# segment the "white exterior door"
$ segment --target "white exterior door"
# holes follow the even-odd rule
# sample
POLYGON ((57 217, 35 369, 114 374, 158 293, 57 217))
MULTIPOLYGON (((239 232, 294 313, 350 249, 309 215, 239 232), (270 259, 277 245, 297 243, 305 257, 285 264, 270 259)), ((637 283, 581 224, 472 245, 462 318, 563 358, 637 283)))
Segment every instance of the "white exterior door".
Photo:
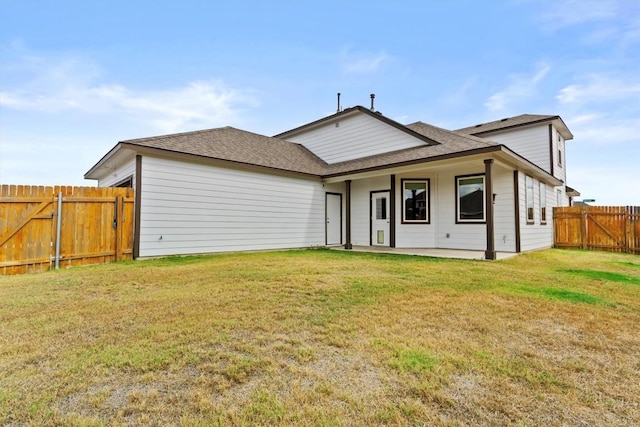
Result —
POLYGON ((342 227, 341 222, 342 202, 342 196, 339 194, 326 193, 326 245, 340 245, 342 242, 342 227))
POLYGON ((389 246, 389 232, 390 228, 389 221, 389 192, 373 192, 371 195, 371 211, 372 215, 371 222, 372 225, 371 229, 372 233, 371 239, 372 245, 381 246, 389 246))

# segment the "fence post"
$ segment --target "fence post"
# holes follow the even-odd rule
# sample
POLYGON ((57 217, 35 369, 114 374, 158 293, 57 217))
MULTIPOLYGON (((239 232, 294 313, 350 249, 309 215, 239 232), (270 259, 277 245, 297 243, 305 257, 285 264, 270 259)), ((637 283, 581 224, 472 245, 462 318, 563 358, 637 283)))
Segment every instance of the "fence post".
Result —
POLYGON ((57 215, 56 240, 55 255, 55 269, 57 270, 59 269, 60 251, 61 227, 62 200, 62 192, 60 191, 58 192, 57 215))
POLYGON ((115 228, 114 232, 115 234, 115 260, 116 262, 120 260, 120 250, 121 252, 120 243, 120 228, 121 230, 120 223, 121 219, 119 215, 119 198, 116 194, 114 205, 114 220, 113 225, 115 228))
POLYGON ((582 248, 583 250, 587 249, 587 227, 588 213, 588 209, 589 208, 585 207, 582 209, 581 216, 581 242, 582 248))

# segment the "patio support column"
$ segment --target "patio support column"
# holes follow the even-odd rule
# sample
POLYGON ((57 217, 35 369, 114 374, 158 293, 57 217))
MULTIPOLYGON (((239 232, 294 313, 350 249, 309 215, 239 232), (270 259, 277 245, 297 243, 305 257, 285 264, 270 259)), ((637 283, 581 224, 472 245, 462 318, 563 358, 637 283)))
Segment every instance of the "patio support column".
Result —
POLYGON ((390 223, 389 232, 390 234, 389 239, 389 243, 391 248, 396 248, 396 207, 395 209, 396 201, 396 177, 393 173, 390 177, 390 223))
POLYGON ((142 182, 142 155, 136 155, 135 174, 135 189, 134 218, 134 232, 133 251, 132 258, 135 259, 139 258, 140 254, 141 208, 142 182))
POLYGON ((484 159, 485 169, 485 198, 486 220, 486 244, 485 259, 490 260, 495 260, 496 258, 495 246, 494 225, 493 185, 492 180, 492 168, 494 161, 493 159, 484 159))
POLYGON ((345 222, 346 236, 345 249, 349 250, 352 249, 351 236, 351 180, 345 180, 346 188, 346 207, 345 205, 346 215, 345 222))

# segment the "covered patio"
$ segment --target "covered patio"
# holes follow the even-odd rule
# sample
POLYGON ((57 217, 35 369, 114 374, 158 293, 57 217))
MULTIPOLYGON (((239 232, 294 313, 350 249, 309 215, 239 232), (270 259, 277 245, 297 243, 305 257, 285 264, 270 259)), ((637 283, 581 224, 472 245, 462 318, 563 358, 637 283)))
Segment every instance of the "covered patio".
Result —
MULTIPOLYGON (((408 255, 430 257, 456 259, 485 260, 485 251, 471 250, 446 249, 430 248, 393 248, 381 246, 353 246, 349 251, 356 252, 381 253, 408 255)), ((496 260, 508 259, 517 256, 519 253, 505 252, 496 252, 496 260)), ((344 246, 331 246, 330 249, 335 250, 345 250, 344 246)))

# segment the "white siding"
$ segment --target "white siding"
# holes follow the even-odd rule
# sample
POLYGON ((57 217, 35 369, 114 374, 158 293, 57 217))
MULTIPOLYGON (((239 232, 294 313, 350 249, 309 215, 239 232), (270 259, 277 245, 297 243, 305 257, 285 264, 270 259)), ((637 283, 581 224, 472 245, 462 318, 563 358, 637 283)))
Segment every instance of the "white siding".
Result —
POLYGON ((357 245, 370 246, 370 191, 377 191, 390 190, 390 179, 387 175, 379 178, 352 181, 351 190, 351 222, 352 244, 357 245))
POLYGON ((493 192, 496 196, 494 206, 494 234, 495 250, 503 252, 516 252, 516 234, 514 180, 513 175, 513 170, 502 167, 498 165, 494 165, 493 172, 493 192))
POLYGON ((475 167, 463 167, 457 168, 452 172, 440 173, 438 177, 438 183, 437 187, 438 197, 438 209, 436 215, 436 220, 438 221, 437 242, 437 248, 452 249, 486 250, 486 224, 456 224, 456 202, 455 177, 460 175, 477 174, 484 174, 484 163, 475 167))
POLYGON ((554 127, 552 131, 553 138, 552 145, 553 149, 552 150, 553 158, 552 160, 554 165, 553 170, 553 175, 561 180, 566 182, 566 169, 565 142, 561 135, 557 131, 554 127), (560 151, 561 160, 558 155, 558 151, 560 151))
POLYGON ((546 185, 547 218, 546 224, 541 224, 540 217, 540 186, 538 180, 533 179, 534 209, 534 219, 533 223, 528 223, 526 213, 526 201, 525 174, 519 172, 519 181, 520 216, 521 251, 527 251, 546 248, 553 246, 553 207, 556 203, 556 195, 553 187, 546 185))
POLYGON ((287 140, 301 144, 328 163, 335 163, 407 148, 425 145, 424 142, 394 127, 367 115, 362 113, 309 130, 302 134, 287 138, 287 140))
POLYGON ((547 172, 551 172, 550 165, 550 156, 549 133, 548 124, 532 127, 515 129, 483 136, 482 137, 504 145, 521 156, 540 167, 547 172))
POLYGON ((134 156, 128 160, 118 167, 118 168, 102 178, 98 180, 98 187, 105 187, 114 186, 120 183, 130 177, 132 177, 132 182, 135 187, 135 156, 134 156))
MULTIPOLYGON (((339 183, 327 184, 323 185, 323 191, 326 193, 333 193, 342 195, 341 217, 342 244, 346 243, 346 199, 345 192, 346 186, 344 182, 339 183)), ((326 209, 325 211, 325 221, 326 219, 326 209)), ((326 227, 325 230, 326 233, 326 227)))
POLYGON ((140 257, 232 251, 305 247, 323 245, 325 240, 324 219, 325 210, 324 190, 320 181, 260 173, 237 169, 224 168, 143 156, 142 163, 141 223, 140 232, 140 257))
POLYGON ((436 239, 436 213, 438 208, 436 187, 437 179, 437 175, 432 173, 419 173, 397 175, 396 178, 396 235, 396 247, 401 248, 434 248, 436 239), (402 190, 402 179, 412 179, 410 178, 430 179, 430 224, 402 224, 402 206, 404 202, 402 190))

